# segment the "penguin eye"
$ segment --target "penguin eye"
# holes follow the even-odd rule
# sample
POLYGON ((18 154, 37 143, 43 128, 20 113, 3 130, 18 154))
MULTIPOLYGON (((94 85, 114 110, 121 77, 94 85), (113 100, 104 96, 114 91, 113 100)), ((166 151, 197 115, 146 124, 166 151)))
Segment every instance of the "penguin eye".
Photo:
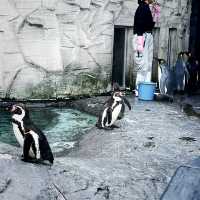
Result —
POLYGON ((13 112, 16 114, 21 115, 22 113, 22 109, 20 107, 16 107, 15 111, 13 112))

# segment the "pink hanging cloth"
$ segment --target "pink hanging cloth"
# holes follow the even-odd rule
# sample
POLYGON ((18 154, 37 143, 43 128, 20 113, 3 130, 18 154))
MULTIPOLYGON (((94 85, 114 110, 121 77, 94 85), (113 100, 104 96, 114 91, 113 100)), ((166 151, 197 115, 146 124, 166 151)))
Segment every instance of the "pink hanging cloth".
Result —
POLYGON ((144 36, 137 36, 137 42, 136 40, 137 46, 137 51, 141 53, 143 52, 144 48, 144 39, 145 41, 144 36))
POLYGON ((154 23, 159 22, 160 18, 161 8, 160 4, 157 2, 155 2, 151 4, 150 7, 152 13, 153 21, 156 22, 154 23))

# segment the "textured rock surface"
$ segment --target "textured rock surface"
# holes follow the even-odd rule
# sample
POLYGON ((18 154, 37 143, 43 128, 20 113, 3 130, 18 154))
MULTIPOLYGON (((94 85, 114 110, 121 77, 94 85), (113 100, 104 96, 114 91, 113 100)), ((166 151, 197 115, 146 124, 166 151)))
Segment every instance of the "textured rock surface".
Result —
POLYGON ((190 166, 183 166, 179 168, 178 168, 171 182, 170 183, 166 192, 161 199, 164 200, 174 200, 178 199, 187 200, 197 199, 198 200, 200 197, 200 178, 199 174, 200 170, 199 166, 198 168, 190 166))
MULTIPOLYGON (((0 7, 0 91, 0 97, 35 98, 64 97, 62 96, 84 94, 101 93, 109 90, 112 70, 112 60, 114 29, 114 25, 119 25, 131 27, 133 24, 133 19, 134 13, 137 7, 137 0, 34 0, 30 1, 24 0, 1 0, 0 7)), ((167 53, 169 32, 168 28, 173 28, 177 29, 177 47, 175 51, 187 49, 188 28, 190 11, 190 1, 184 0, 160 0, 162 7, 161 21, 156 26, 161 28, 159 33, 160 39, 159 51, 160 57, 166 57, 167 53)), ((126 73, 133 73, 131 38, 132 38, 132 28, 128 28, 128 43, 127 66, 126 73)))
MULTIPOLYGON (((55 157, 55 164, 51 167, 21 162, 19 159, 21 152, 18 148, 13 147, 4 144, 0 144, 0 176, 2 179, 0 182, 0 200, 12 200, 14 194, 16 200, 37 200, 44 199, 53 200, 57 199, 62 200, 84 200, 88 199, 101 200, 106 199, 117 200, 121 199, 128 200, 158 200, 165 189, 177 167, 187 163, 196 156, 199 156, 199 119, 194 117, 187 117, 175 104, 163 104, 156 102, 147 102, 130 99, 129 99, 134 108, 129 112, 127 112, 124 119, 118 122, 120 128, 109 131, 99 130, 95 128, 91 129, 87 135, 81 141, 77 149, 65 156, 55 157), (193 137, 197 141, 188 141, 180 140, 181 137, 193 137)), ((98 100, 98 105, 102 105, 105 99, 99 97, 97 101, 90 99, 87 106, 97 110, 95 104, 98 100)))

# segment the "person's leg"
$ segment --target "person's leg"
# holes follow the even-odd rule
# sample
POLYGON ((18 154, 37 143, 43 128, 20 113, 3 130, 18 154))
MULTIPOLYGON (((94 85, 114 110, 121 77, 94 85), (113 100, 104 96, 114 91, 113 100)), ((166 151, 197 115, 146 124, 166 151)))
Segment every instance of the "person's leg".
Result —
POLYGON ((137 72, 136 77, 136 82, 135 95, 138 96, 138 83, 143 81, 145 80, 145 76, 143 68, 144 68, 144 52, 140 53, 138 53, 137 48, 137 34, 135 34, 133 38, 133 42, 134 58, 134 63, 135 71, 137 72))
MULTIPOLYGON (((141 82, 145 81, 146 74, 142 71, 138 71, 137 73, 136 82, 136 86, 138 86, 139 82, 141 82)), ((137 87, 137 89, 138 89, 138 88, 137 87)))
POLYGON ((150 82, 151 80, 152 69, 153 55, 153 38, 152 34, 148 33, 146 35, 146 43, 145 41, 146 50, 145 52, 146 56, 145 60, 146 64, 145 67, 146 65, 146 75, 145 80, 146 82, 150 82))
POLYGON ((137 34, 135 34, 133 35, 132 44, 133 51, 135 54, 137 47, 137 43, 136 42, 137 38, 137 34))
POLYGON ((138 94, 138 87, 139 83, 145 81, 145 76, 144 72, 138 71, 136 77, 136 84, 135 95, 137 98, 138 94))

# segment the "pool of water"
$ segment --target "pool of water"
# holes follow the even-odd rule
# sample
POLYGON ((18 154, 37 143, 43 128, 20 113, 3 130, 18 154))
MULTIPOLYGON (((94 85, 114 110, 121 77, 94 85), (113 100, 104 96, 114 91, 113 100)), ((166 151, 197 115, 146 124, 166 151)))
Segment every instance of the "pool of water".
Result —
MULTIPOLYGON (((71 109, 44 108, 30 108, 30 116, 33 122, 45 133, 52 148, 53 152, 61 152, 70 148, 74 146, 74 145, 82 135, 96 123, 96 117, 71 109)), ((13 145, 18 146, 17 142, 14 135, 11 122, 11 117, 10 113, 0 108, 0 141, 6 143, 13 145)))

